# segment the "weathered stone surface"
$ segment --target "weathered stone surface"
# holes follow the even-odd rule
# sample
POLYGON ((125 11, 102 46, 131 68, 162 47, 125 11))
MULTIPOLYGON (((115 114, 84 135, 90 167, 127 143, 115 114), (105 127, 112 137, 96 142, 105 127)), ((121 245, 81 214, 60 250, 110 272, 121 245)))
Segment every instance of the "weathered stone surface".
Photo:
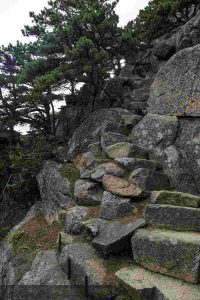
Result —
POLYGON ((83 205, 95 205, 100 203, 101 201, 103 191, 99 185, 97 183, 85 180, 78 180, 75 185, 74 194, 74 195, 77 199, 78 203, 79 203, 83 205))
POLYGON ((152 204, 162 204, 178 206, 191 207, 197 208, 200 207, 200 197, 184 193, 167 191, 155 191, 151 192, 151 200, 152 204))
POLYGON ((149 170, 150 169, 139 168, 132 172, 129 179, 131 182, 132 180, 143 190, 150 191, 166 189, 170 189, 171 188, 170 181, 169 177, 165 174, 160 172, 149 170))
POLYGON ((183 207, 166 205, 148 205, 145 209, 144 217, 147 223, 148 223, 159 228, 170 229, 168 230, 187 231, 200 231, 200 209, 196 208, 183 207))
POLYGON ((200 26, 200 13, 198 12, 197 14, 178 30, 174 37, 176 49, 178 51, 182 49, 194 46, 199 44, 200 42, 200 36, 199 32, 200 26))
POLYGON ((199 85, 199 64, 200 44, 191 48, 187 48, 179 52, 170 59, 160 70, 156 76, 155 80, 152 86, 149 101, 149 107, 148 111, 152 113, 169 115, 184 116, 200 116, 200 96, 198 87, 199 85))
POLYGON ((30 269, 23 277, 19 283, 19 285, 64 285, 69 284, 69 282, 67 276, 61 269, 59 265, 59 263, 57 259, 57 253, 53 251, 43 251, 38 254, 33 262, 33 263, 30 269))
POLYGON ((85 172, 88 167, 88 166, 91 162, 91 161, 95 160, 95 156, 92 151, 87 151, 89 152, 84 153, 77 157, 74 161, 76 166, 79 170, 80 171, 80 175, 81 175, 85 172))
POLYGON ((76 158, 79 154, 83 153, 86 151, 89 144, 96 142, 100 140, 102 128, 105 121, 118 122, 119 122, 120 119, 122 114, 125 114, 129 112, 120 108, 110 108, 108 109, 101 109, 97 111, 92 114, 75 130, 73 135, 69 143, 68 159, 72 159, 76 158))
POLYGON ((113 176, 109 175, 105 175, 103 178, 103 181, 102 181, 104 189, 108 192, 112 193, 121 197, 129 197, 134 198, 141 197, 143 196, 143 192, 138 185, 138 184, 133 181, 131 181, 113 176))
POLYGON ((103 150, 106 151, 107 147, 108 147, 115 144, 120 143, 124 143, 128 142, 128 140, 127 136, 126 136, 122 134, 111 132, 106 132, 102 134, 101 139, 101 145, 103 150))
POLYGON ((123 286, 129 291, 130 295, 134 299, 169 300, 195 300, 199 299, 200 287, 191 284, 185 283, 179 280, 149 271, 136 265, 128 268, 121 269, 115 274, 120 281, 123 286))
POLYGON ((81 227, 81 221, 83 221, 85 217, 86 218, 88 214, 90 209, 87 207, 75 206, 67 211, 67 212, 65 220, 65 229, 67 233, 78 234, 80 233, 81 227))
MULTIPOLYGON (((112 133, 110 132, 115 133, 116 133, 124 135, 126 135, 127 129, 127 128, 126 124, 122 124, 118 122, 117 123, 115 122, 105 122, 103 127, 102 129, 102 133, 109 133, 107 132, 112 133)), ((120 121, 121 123, 123 120, 123 116, 122 116, 120 121)), ((125 114, 124 116, 126 116, 125 114)))
POLYGON ((148 106, 148 104, 146 102, 142 101, 138 102, 130 102, 127 108, 132 111, 132 112, 137 114, 144 115, 146 110, 148 106))
POLYGON ((94 237, 98 235, 98 234, 104 227, 107 223, 107 221, 103 219, 99 218, 94 218, 89 220, 83 221, 81 222, 82 226, 82 230, 84 235, 89 239, 93 239, 94 237))
POLYGON ((172 40, 169 39, 169 40, 158 41, 160 42, 155 46, 153 50, 153 54, 159 58, 160 59, 168 60, 174 53, 175 55, 176 50, 175 45, 174 45, 172 40))
POLYGON ((60 259, 61 266, 65 273, 69 275, 69 258, 70 260, 70 266, 71 272, 70 281, 76 284, 81 285, 85 285, 85 276, 89 277, 88 278, 88 286, 97 285, 104 285, 104 280, 106 276, 106 270, 101 259, 96 256, 95 251, 92 246, 86 243, 82 244, 80 243, 74 244, 68 245, 64 247, 61 254, 60 259))
POLYGON ((102 150, 100 140, 99 142, 93 143, 88 146, 88 151, 92 153, 94 157, 98 157, 100 156, 101 158, 102 154, 102 150))
POLYGON ((138 115, 134 114, 130 114, 132 115, 122 115, 122 119, 125 125, 135 127, 133 126, 137 125, 138 122, 141 121, 142 117, 138 115))
POLYGON ((147 156, 147 151, 144 151, 146 150, 142 148, 130 143, 118 143, 107 148, 106 151, 108 157, 113 158, 127 157, 146 158, 147 156))
POLYGON ((42 202, 43 211, 47 218, 51 219, 55 215, 64 207, 69 204, 75 203, 71 197, 70 184, 68 180, 62 176, 60 172, 62 165, 58 165, 58 164, 52 161, 47 161, 43 168, 37 176, 37 179, 40 191, 42 202))
MULTIPOLYGON (((179 127, 180 133, 176 140, 176 146, 180 153, 180 161, 179 166, 184 170, 187 175, 187 181, 188 189, 184 191, 183 186, 180 191, 186 192, 199 195, 200 193, 200 187, 199 183, 200 181, 200 141, 199 137, 200 123, 200 118, 190 118, 186 118, 180 119, 179 123, 179 127)), ((183 176, 179 176, 179 181, 181 181, 183 176)))
POLYGON ((98 236, 93 239, 92 244, 101 254, 102 256, 106 257, 110 255, 116 254, 121 255, 126 254, 130 255, 130 246, 131 248, 130 241, 131 237, 136 229, 140 228, 145 226, 145 221, 142 219, 137 219, 137 220, 133 222, 128 224, 124 224, 116 223, 107 224, 103 229, 98 235, 98 236))
POLYGON ((100 214, 100 216, 101 218, 111 220, 124 215, 130 214, 133 209, 134 205, 131 200, 132 199, 126 198, 122 198, 112 194, 108 192, 104 192, 102 199, 100 214))
POLYGON ((130 171, 134 171, 135 169, 142 168, 146 168, 155 171, 162 170, 162 166, 159 162, 151 160, 144 159, 132 158, 125 157, 123 158, 116 158, 115 161, 121 166, 125 168, 130 171))
POLYGON ((10 262, 13 256, 12 250, 9 244, 6 240, 2 240, 0 243, 0 285, 9 285, 15 284, 16 278, 14 269, 11 265, 10 262), (9 271, 11 268, 11 272, 9 271))
POLYGON ((111 162, 104 163, 96 167, 95 169, 91 171, 91 178, 96 181, 98 182, 102 182, 103 178, 103 176, 107 174, 107 175, 111 175, 119 177, 122 177, 125 173, 125 171, 115 163, 111 161, 111 162))
POLYGON ((174 116, 160 115, 148 113, 142 120, 142 121, 137 124, 133 129, 132 134, 132 141, 141 147, 150 150, 156 147, 165 148, 169 147, 173 144, 176 137, 177 130, 178 126, 178 121, 176 117, 174 116))
POLYGON ((140 229, 133 235, 132 240, 132 246, 133 256, 135 261, 140 264, 144 267, 152 271, 168 275, 182 280, 191 283, 199 283, 199 273, 200 261, 199 257, 200 241, 200 233, 182 232, 170 231, 164 231, 160 229, 154 230, 140 229))

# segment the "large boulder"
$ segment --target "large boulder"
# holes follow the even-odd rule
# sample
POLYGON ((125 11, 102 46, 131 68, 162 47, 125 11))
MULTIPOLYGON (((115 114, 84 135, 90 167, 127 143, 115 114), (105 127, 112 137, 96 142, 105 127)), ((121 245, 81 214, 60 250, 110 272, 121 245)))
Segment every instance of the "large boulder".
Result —
POLYGON ((155 114, 169 115, 182 116, 200 116, 200 99, 199 82, 200 78, 199 73, 199 65, 200 45, 198 45, 193 47, 184 49, 185 50, 180 51, 175 55, 161 68, 156 77, 152 86, 149 101, 149 106, 148 111, 155 114))
POLYGON ((43 211, 46 217, 50 220, 55 217, 59 211, 65 207, 69 204, 73 204, 74 202, 71 197, 70 184, 68 180, 62 176, 60 171, 62 166, 52 161, 47 161, 43 168, 37 176, 37 179, 41 197, 42 199, 42 203, 43 211))
POLYGON ((200 12, 199 12, 183 26, 180 29, 175 35, 174 37, 176 50, 178 51, 185 48, 194 46, 200 43, 200 12))
POLYGON ((176 117, 175 116, 171 116, 148 113, 142 120, 142 121, 137 124, 133 129, 132 134, 132 141, 141 147, 145 147, 143 148, 150 150, 157 147, 162 148, 166 148, 174 143, 176 136, 178 125, 178 121, 176 117))
POLYGON ((192 283, 198 284, 199 280, 199 271, 200 263, 199 256, 200 238, 199 233, 193 232, 179 232, 166 230, 158 229, 139 229, 132 237, 132 243, 133 257, 135 262, 152 271, 156 272, 180 279, 187 282, 192 283))
POLYGON ((89 144, 99 141, 101 137, 101 132, 105 121, 109 121, 119 123, 120 120, 122 115, 127 114, 128 114, 128 111, 118 108, 112 108, 108 109, 102 109, 95 112, 88 116, 86 120, 75 130, 73 135, 69 143, 69 147, 68 158, 70 159, 74 159, 80 154, 86 151, 89 144))

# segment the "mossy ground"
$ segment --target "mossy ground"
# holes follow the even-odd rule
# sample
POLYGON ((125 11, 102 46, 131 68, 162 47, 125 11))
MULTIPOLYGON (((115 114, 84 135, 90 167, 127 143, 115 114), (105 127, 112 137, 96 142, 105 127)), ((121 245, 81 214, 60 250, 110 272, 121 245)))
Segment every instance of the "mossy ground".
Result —
POLYGON ((76 181, 80 179, 80 172, 77 168, 74 163, 68 163, 70 164, 66 164, 62 167, 61 172, 62 176, 69 180, 70 184, 71 191, 72 190, 74 190, 74 188, 76 181))
POLYGON ((10 233, 7 237, 7 242, 11 245, 14 255, 18 255, 22 252, 31 260, 35 259, 34 258, 40 251, 45 250, 58 249, 58 239, 60 232, 63 228, 63 222, 55 222, 51 225, 48 224, 46 220, 43 215, 39 215, 34 217, 26 223, 18 230, 10 233))

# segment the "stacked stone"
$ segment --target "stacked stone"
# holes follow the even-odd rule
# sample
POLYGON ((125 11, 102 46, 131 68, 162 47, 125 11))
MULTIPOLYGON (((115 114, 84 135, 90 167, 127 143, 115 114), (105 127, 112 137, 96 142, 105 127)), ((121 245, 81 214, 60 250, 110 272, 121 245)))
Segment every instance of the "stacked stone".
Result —
POLYGON ((165 191, 159 191, 151 193, 151 204, 146 206, 144 214, 144 218, 149 227, 137 230, 132 237, 132 250, 134 261, 139 265, 134 267, 121 270, 117 272, 117 276, 126 285, 131 285, 134 290, 145 297, 145 291, 148 287, 152 294, 151 299, 162 299, 156 298, 160 292, 163 299, 200 299, 200 272, 199 274, 200 266, 200 198, 189 194, 165 191), (138 283, 143 278, 143 284, 138 283), (163 275, 151 273, 153 272, 163 274, 163 275))

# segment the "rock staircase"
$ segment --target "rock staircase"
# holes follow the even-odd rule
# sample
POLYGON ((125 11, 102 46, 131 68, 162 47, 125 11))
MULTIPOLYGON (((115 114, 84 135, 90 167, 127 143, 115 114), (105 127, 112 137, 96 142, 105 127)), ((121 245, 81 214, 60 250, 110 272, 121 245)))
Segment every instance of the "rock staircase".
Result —
POLYGON ((200 205, 199 198, 195 196, 179 193, 162 191, 152 193, 151 203, 145 207, 144 218, 149 227, 137 230, 132 237, 132 251, 134 260, 136 264, 130 268, 119 270, 116 274, 125 286, 131 288, 143 299, 200 299, 200 265, 200 235, 199 231, 200 213, 200 205))
MULTIPOLYGON (((73 192, 73 201, 67 201, 69 205, 59 213, 58 218, 65 218, 64 227, 60 232, 57 250, 44 252, 42 257, 36 256, 29 271, 19 280, 19 285, 28 282, 36 277, 35 283, 54 282, 56 277, 57 283, 70 285, 72 289, 72 294, 78 292, 73 289, 74 285, 80 287, 81 299, 112 299, 121 300, 141 299, 164 300, 189 299, 193 300, 200 299, 200 287, 198 286, 200 273, 200 236, 198 232, 200 227, 200 197, 181 193, 173 192, 169 179, 164 171, 161 163, 152 159, 148 152, 134 143, 130 137, 132 129, 141 119, 140 115, 131 112, 122 116, 118 123, 106 122, 103 127, 100 141, 94 144, 89 145, 87 152, 73 162, 80 171, 80 178, 75 180, 73 186, 69 180, 66 190, 66 180, 61 174, 57 165, 51 164, 51 168, 56 170, 48 184, 57 186, 57 181, 62 181, 63 195, 63 204, 70 196, 68 188, 73 192), (42 259, 47 254, 45 279, 41 273, 40 279, 36 274, 43 264, 42 259), (48 273, 48 260, 55 256, 55 264, 52 268, 50 277, 48 273), (53 278, 54 269, 58 276, 53 278)), ((26 227, 27 222, 31 223, 31 216, 15 229, 26 227)), ((60 188, 57 192, 62 192, 60 188)))
MULTIPOLYGON (((90 291, 94 296, 94 285, 101 286, 108 286, 110 281, 107 278, 110 272, 107 265, 112 261, 117 265, 116 272, 120 267, 117 262, 122 260, 122 265, 131 264, 132 255, 131 238, 136 230, 146 226, 146 223, 142 217, 142 209, 139 208, 149 196, 151 191, 171 188, 170 181, 168 177, 163 171, 162 165, 157 161, 149 159, 149 155, 146 150, 132 143, 129 135, 133 127, 140 121, 141 116, 130 113, 130 115, 123 116, 118 124, 109 122, 106 122, 102 130, 101 141, 88 147, 89 152, 85 153, 78 165, 81 174, 80 179, 75 183, 74 194, 78 204, 67 212, 66 219, 66 234, 77 234, 87 239, 89 243, 80 243, 67 245, 63 248, 60 259, 62 268, 69 276, 72 283, 84 285, 86 280, 90 291), (98 215, 91 218, 86 216, 90 214, 89 210, 99 205, 98 215)), ((114 291, 109 289, 105 289, 106 293, 102 299, 112 299, 107 295, 112 295, 113 299, 118 299, 117 296, 125 294, 124 299, 135 299, 124 292, 114 291)), ((97 298, 94 299, 101 299, 99 294, 97 298)), ((112 275, 116 278, 112 270, 112 275)))

